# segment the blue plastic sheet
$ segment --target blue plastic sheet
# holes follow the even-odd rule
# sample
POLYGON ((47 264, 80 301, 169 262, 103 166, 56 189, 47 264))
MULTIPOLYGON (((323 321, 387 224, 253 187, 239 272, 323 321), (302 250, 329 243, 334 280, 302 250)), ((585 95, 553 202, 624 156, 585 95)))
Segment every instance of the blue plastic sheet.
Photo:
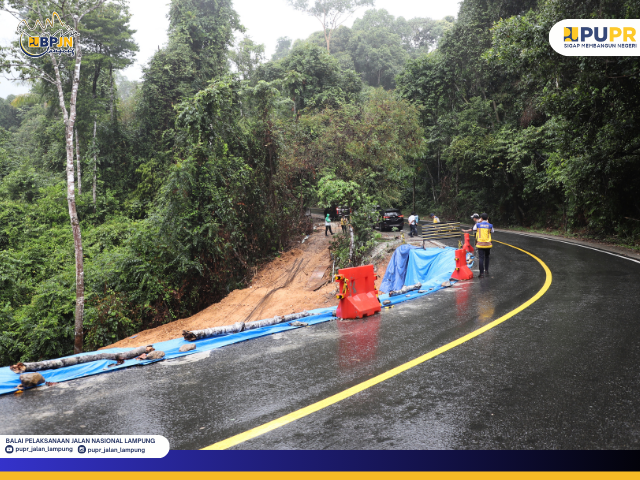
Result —
MULTIPOLYGON (((386 293, 379 296, 381 302, 390 301, 385 306, 391 306, 435 292, 443 288, 442 284, 450 279, 455 267, 455 249, 448 247, 443 249, 439 248, 433 248, 423 249, 414 247, 405 250, 400 255, 407 256, 405 269, 398 268, 387 278, 387 271, 380 288, 383 292, 382 285, 388 280, 392 290, 398 290, 407 285, 422 284, 420 290, 412 291, 405 294, 391 297, 386 293)), ((404 245, 397 249, 394 255, 403 247, 408 247, 404 245)), ((402 264, 400 257, 397 262, 402 264)))
POLYGON ((383 280, 379 288, 379 291, 384 292, 388 292, 401 289, 405 285, 404 281, 407 273, 407 268, 409 260, 409 252, 417 250, 419 247, 408 245, 400 245, 394 252, 390 260, 384 275, 383 280))
POLYGON ((410 253, 407 268, 407 272, 404 281, 404 285, 413 285, 417 283, 422 283, 422 290, 441 285, 445 281, 449 280, 455 268, 455 249, 448 247, 443 249, 437 248, 419 249, 411 250, 410 253))
MULTIPOLYGON (((176 358, 200 352, 211 350, 232 344, 301 327, 294 327, 290 325, 291 321, 284 323, 228 335, 208 338, 192 342, 180 338, 154 344, 154 348, 165 352, 165 359, 176 358), (178 352, 181 346, 189 343, 196 343, 196 349, 186 352, 178 352)), ((47 382, 61 382, 88 376, 115 371, 124 368, 157 362, 161 360, 138 360, 133 359, 125 361, 123 364, 112 367, 107 366, 116 363, 112 360, 103 360, 51 370, 45 370, 39 372, 47 382)), ((1 367, 0 372, 0 395, 15 392, 20 383, 19 375, 13 372, 7 367, 1 367)), ((312 325, 332 320, 336 307, 311 310, 312 315, 299 320, 312 325)), ((113 348, 102 350, 98 353, 117 353, 127 351, 131 348, 113 348)), ((86 355, 89 353, 84 353, 77 356, 86 355)))

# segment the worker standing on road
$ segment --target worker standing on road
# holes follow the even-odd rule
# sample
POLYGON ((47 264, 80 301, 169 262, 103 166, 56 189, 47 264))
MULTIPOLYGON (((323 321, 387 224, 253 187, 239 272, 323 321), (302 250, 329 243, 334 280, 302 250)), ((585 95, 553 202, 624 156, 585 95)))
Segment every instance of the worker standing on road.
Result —
MULTIPOLYGON (((480 220, 480 215, 476 213, 474 213, 471 217, 474 223, 474 227, 481 219, 480 220)), ((462 232, 466 233, 470 233, 474 231, 474 229, 473 227, 469 229, 461 229, 462 232)))
MULTIPOLYGON (((480 220, 480 215, 476 213, 474 213, 471 217, 471 218, 474 223, 474 227, 480 220)), ((473 227, 469 229, 462 229, 462 232, 469 233, 470 233, 474 230, 473 227)))
POLYGON ((480 220, 473 228, 476 233, 476 246, 479 258, 479 278, 485 277, 485 272, 488 277, 489 275, 489 270, 490 254, 492 246, 492 235, 494 231, 493 225, 488 222, 488 214, 483 213, 480 220))
POLYGON ((325 220, 325 236, 327 236, 327 232, 331 233, 332 236, 333 234, 331 227, 331 223, 330 216, 331 215, 327 214, 325 220))
POLYGON ((433 219, 433 223, 440 223, 440 221, 438 217, 433 213, 432 213, 428 216, 433 219))
POLYGON ((408 220, 410 227, 410 232, 409 237, 417 236, 417 217, 413 211, 412 213, 408 220))
POLYGON ((341 219, 340 224, 342 229, 342 233, 345 234, 347 234, 347 221, 346 216, 342 216, 341 219))

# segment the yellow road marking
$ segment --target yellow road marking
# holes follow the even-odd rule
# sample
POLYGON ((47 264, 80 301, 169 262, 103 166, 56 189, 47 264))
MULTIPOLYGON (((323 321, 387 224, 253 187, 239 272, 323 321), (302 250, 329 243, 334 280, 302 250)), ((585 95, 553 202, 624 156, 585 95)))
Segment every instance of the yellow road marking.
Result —
POLYGON ((254 438, 318 411, 356 394, 410 369, 462 344, 497 326, 530 306, 545 294, 552 282, 552 275, 550 270, 544 262, 534 255, 515 246, 494 240, 494 241, 523 252, 538 261, 545 271, 546 279, 542 288, 531 298, 520 306, 501 317, 486 325, 458 339, 408 362, 370 379, 332 396, 240 434, 231 437, 204 448, 202 450, 221 450, 229 448, 254 438))

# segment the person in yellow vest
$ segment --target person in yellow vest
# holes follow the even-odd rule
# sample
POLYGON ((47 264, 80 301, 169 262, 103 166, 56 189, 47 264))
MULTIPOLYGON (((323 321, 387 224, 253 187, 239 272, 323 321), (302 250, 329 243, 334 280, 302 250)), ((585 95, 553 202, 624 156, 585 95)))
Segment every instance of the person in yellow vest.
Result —
POLYGON ((342 233, 345 234, 347 233, 347 224, 348 224, 346 216, 342 216, 341 219, 340 224, 342 228, 342 233))
POLYGON ((480 221, 474 225, 473 229, 476 233, 476 247, 479 259, 479 278, 483 278, 485 275, 489 276, 489 270, 490 256, 492 245, 492 235, 494 231, 493 225, 488 222, 488 215, 482 212, 480 221))
POLYGON ((438 217, 433 213, 432 213, 428 216, 433 219, 433 223, 440 223, 440 221, 438 217))

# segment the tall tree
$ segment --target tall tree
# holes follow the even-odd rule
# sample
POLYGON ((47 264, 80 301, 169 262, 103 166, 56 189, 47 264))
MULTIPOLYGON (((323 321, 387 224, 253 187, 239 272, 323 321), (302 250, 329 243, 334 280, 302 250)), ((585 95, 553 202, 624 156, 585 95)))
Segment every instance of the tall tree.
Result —
POLYGON ((172 0, 169 12, 169 40, 167 46, 158 50, 151 59, 144 71, 144 81, 141 91, 141 101, 138 105, 137 115, 141 119, 142 135, 150 144, 145 145, 147 150, 153 150, 165 130, 173 128, 175 120, 174 106, 186 98, 205 88, 212 80, 228 72, 228 54, 234 43, 234 32, 244 32, 244 28, 240 23, 239 16, 232 7, 232 0, 172 0))
MULTIPOLYGON (((50 64, 53 68, 53 75, 45 69, 38 59, 24 59, 16 44, 8 51, 9 61, 4 61, 4 70, 14 68, 18 69, 22 78, 38 78, 49 82, 55 86, 58 94, 59 106, 64 119, 66 134, 66 153, 67 199, 69 215, 73 233, 76 271, 76 297, 74 343, 74 353, 83 352, 84 288, 84 264, 81 229, 77 213, 75 196, 74 161, 74 133, 78 92, 82 59, 82 45, 77 36, 75 42, 75 53, 72 71, 64 72, 71 77, 71 90, 67 109, 65 83, 61 70, 61 63, 55 53, 49 52, 50 64)), ((62 20, 73 26, 73 30, 77 32, 82 18, 103 4, 106 0, 77 0, 67 3, 60 4, 56 2, 40 2, 34 3, 23 0, 10 0, 1 7, 16 17, 26 10, 28 18, 33 22, 39 21, 41 25, 45 24, 44 19, 56 11, 62 20)))
POLYGON ((276 61, 280 59, 285 57, 289 52, 291 48, 292 42, 291 38, 284 36, 286 37, 279 37, 277 40, 276 49, 274 53, 271 58, 271 61, 276 61))
POLYGON ((360 8, 364 6, 373 6, 376 0, 288 0, 288 3, 295 9, 305 13, 317 19, 321 24, 325 37, 327 52, 331 53, 331 34, 348 19, 360 8))
POLYGON ((257 44, 248 37, 244 37, 238 44, 235 50, 231 50, 229 53, 230 60, 235 66, 238 72, 244 80, 249 80, 252 76, 257 66, 261 64, 265 58, 264 52, 265 48, 263 44, 257 44))

